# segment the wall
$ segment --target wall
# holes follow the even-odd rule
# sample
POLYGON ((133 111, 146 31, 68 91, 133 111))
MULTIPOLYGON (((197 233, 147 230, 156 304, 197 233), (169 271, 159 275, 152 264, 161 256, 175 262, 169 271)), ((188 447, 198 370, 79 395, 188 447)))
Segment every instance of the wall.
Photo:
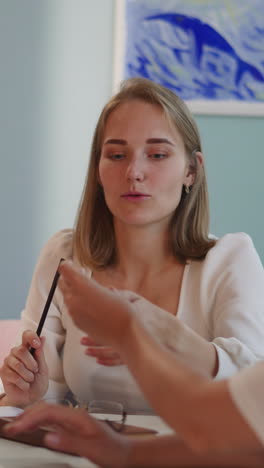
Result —
MULTIPOLYGON (((72 226, 86 171, 91 136, 99 111, 111 92, 114 0, 22 0, 0 0, 0 57, 1 63, 0 86, 0 144, 1 154, 0 189, 1 234, 0 253, 0 318, 17 318, 24 304, 32 273, 40 248, 57 229, 72 226)), ((262 203, 263 195, 262 175, 264 171, 262 136, 264 128, 263 118, 216 117, 198 116, 197 120, 202 134, 207 164, 212 213, 211 232, 220 235, 226 232, 243 230, 250 233, 261 256, 264 260, 262 203)))
POLYGON ((0 86, 0 154, 1 160, 0 183, 0 211, 1 215, 0 254, 0 318, 18 317, 25 301, 33 269, 40 249, 46 240, 58 229, 72 226, 82 187, 88 161, 90 140, 99 111, 111 92, 113 0, 0 0, 0 59, 1 63, 0 86))
POLYGON ((209 185, 211 214, 211 232, 219 236, 227 232, 245 231, 251 235, 263 263, 264 260, 264 235, 263 200, 264 196, 263 185, 264 153, 262 142, 262 137, 264 130, 264 117, 258 118, 211 116, 198 116, 197 121, 201 132, 206 160, 209 185))

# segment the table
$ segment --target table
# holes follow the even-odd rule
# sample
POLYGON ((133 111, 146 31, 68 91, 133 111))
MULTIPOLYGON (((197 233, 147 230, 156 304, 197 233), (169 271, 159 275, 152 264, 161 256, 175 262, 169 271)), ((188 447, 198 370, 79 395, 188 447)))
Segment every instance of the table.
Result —
MULTIPOLYGON (((45 448, 35 447, 20 443, 0 438, 0 468, 98 468, 98 466, 84 458, 60 453, 45 448)), ((157 416, 133 415, 127 415, 127 423, 133 425, 157 430, 161 434, 171 433, 173 431, 157 416)))
POLYGON ((35 447, 20 443, 4 439, 0 439, 0 468, 96 468, 96 465, 83 458, 59 453, 51 450, 39 447, 35 447))

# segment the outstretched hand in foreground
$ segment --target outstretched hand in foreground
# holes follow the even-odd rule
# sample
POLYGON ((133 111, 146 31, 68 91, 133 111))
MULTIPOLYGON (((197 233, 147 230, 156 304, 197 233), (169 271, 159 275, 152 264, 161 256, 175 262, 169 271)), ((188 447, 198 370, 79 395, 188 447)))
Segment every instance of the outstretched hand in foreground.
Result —
POLYGON ((83 410, 68 408, 57 405, 48 405, 44 403, 40 403, 29 408, 12 422, 6 425, 4 429, 7 435, 13 436, 19 433, 30 432, 42 426, 52 426, 56 429, 46 433, 44 440, 44 445, 52 449, 82 456, 90 460, 103 468, 177 468, 191 467, 203 468, 207 467, 214 468, 262 468, 264 460, 263 449, 248 452, 231 450, 231 451, 202 453, 196 452, 189 448, 187 444, 179 439, 176 435, 153 436, 141 439, 133 438, 116 433, 104 423, 93 418, 83 410))
POLYGON ((122 347, 122 343, 125 339, 126 331, 130 328, 133 311, 133 303, 139 296, 132 294, 126 298, 117 292, 106 288, 100 285, 92 279, 88 279, 75 265, 69 261, 65 261, 60 265, 59 270, 61 275, 59 281, 59 286, 63 294, 65 303, 71 316, 77 327, 91 335, 93 339, 103 343, 122 347))

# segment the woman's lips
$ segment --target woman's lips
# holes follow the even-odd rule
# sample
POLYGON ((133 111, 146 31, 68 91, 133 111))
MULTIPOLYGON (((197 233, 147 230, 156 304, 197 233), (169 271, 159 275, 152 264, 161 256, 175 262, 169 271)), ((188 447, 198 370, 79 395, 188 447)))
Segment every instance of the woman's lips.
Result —
POLYGON ((146 200, 151 198, 151 196, 147 194, 138 192, 129 192, 122 195, 121 194, 121 198, 123 198, 132 201, 139 201, 146 200))

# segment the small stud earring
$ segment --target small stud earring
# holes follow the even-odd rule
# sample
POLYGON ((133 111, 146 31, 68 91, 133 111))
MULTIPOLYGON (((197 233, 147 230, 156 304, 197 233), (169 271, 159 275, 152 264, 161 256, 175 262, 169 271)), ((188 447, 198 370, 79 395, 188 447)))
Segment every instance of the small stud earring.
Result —
POLYGON ((190 187, 186 185, 185 186, 184 185, 186 194, 189 194, 190 190, 190 187))

